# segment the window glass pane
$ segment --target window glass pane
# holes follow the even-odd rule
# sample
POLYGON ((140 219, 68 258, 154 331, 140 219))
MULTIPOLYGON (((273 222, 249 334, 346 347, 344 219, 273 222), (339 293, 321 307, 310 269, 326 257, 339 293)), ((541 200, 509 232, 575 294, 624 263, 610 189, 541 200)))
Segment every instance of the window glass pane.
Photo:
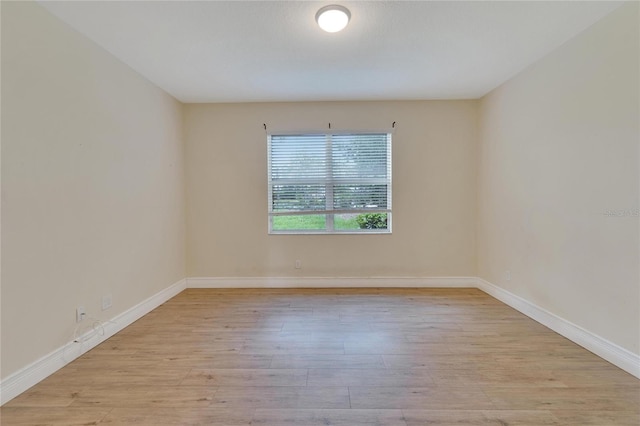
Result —
POLYGON ((334 228, 337 230, 352 230, 356 231, 360 229, 360 228, 356 220, 357 214, 334 214, 334 228))
POLYGON ((333 190, 334 204, 334 209, 362 209, 366 208, 377 209, 387 209, 387 185, 335 185, 333 190))
POLYGON ((387 179, 387 134, 363 134, 359 135, 332 135, 332 158, 333 176, 340 179, 347 178, 367 179, 374 178, 387 179))
POLYGON ((288 215, 284 216, 272 216, 272 230, 277 230, 281 231, 288 230, 324 230, 326 227, 326 215, 288 215))
POLYGON ((272 190, 272 207, 273 211, 318 210, 326 210, 326 205, 325 186, 315 185, 273 185, 272 190))
POLYGON ((356 215, 355 220, 359 229, 388 229, 388 217, 387 213, 364 213, 356 215))
POLYGON ((272 136, 270 156, 271 164, 271 178, 274 182, 280 179, 294 179, 298 180, 311 179, 323 179, 326 175, 326 149, 327 139, 326 135, 294 135, 292 136, 272 136))

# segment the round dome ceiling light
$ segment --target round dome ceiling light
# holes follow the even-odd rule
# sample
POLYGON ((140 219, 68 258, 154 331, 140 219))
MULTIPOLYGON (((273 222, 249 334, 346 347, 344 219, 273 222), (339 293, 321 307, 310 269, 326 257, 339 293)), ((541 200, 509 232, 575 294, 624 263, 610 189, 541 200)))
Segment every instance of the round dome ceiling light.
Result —
POLYGON ((319 9, 316 15, 316 20, 321 29, 327 32, 334 33, 343 30, 347 25, 350 19, 350 13, 348 9, 342 6, 336 5, 330 5, 319 9))

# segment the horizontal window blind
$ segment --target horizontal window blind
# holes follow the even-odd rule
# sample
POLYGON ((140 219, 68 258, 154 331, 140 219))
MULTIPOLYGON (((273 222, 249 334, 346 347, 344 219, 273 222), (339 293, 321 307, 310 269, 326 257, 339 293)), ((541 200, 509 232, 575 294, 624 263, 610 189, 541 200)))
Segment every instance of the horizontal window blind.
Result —
POLYGON ((312 215, 325 215, 324 230, 330 232, 335 231, 333 214, 383 213, 391 215, 391 134, 385 133, 363 134, 326 134, 272 135, 268 136, 268 178, 270 230, 273 230, 273 217, 281 216, 312 215))

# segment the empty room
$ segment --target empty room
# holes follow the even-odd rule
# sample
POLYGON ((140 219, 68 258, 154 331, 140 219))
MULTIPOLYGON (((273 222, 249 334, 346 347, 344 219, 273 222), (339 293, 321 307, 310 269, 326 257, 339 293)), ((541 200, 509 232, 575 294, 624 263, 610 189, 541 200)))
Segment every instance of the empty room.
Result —
POLYGON ((69 425, 92 424, 266 426, 577 425, 640 425, 640 2, 626 1, 1 1, 1 151, 0 424, 5 425, 69 425))

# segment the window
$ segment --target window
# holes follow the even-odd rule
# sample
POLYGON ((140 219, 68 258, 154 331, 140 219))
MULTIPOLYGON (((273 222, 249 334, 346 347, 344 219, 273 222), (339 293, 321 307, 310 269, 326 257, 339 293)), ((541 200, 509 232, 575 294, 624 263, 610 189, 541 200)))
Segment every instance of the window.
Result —
POLYGON ((269 232, 275 234, 288 233, 391 233, 391 133, 363 133, 355 134, 331 133, 327 134, 268 135, 268 196, 269 232))

